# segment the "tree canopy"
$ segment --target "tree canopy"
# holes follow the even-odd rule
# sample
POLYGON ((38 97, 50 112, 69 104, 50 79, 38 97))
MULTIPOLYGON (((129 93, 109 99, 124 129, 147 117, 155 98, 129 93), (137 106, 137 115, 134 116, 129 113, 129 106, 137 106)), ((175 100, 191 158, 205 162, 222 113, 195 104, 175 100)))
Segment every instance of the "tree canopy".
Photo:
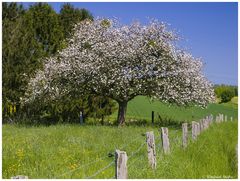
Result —
POLYGON ((90 19, 93 20, 93 17, 90 12, 83 8, 81 9, 77 8, 73 8, 75 7, 69 3, 66 3, 62 5, 59 15, 60 22, 63 28, 64 33, 64 37, 67 38, 71 35, 73 29, 75 24, 81 21, 86 19, 90 19))
POLYGON ((214 92, 211 84, 204 76, 202 72, 202 63, 199 58, 194 58, 191 54, 180 49, 175 45, 179 37, 172 31, 168 30, 167 25, 156 20, 152 20, 146 25, 142 25, 138 22, 134 22, 129 25, 123 25, 114 19, 98 19, 93 21, 87 20, 80 22, 75 26, 73 36, 69 38, 68 46, 56 55, 46 59, 43 69, 38 72, 35 77, 30 80, 27 94, 25 100, 27 102, 33 100, 37 97, 42 97, 42 100, 47 95, 53 99, 68 94, 73 91, 81 95, 88 93, 105 96, 113 99, 117 101, 119 105, 118 122, 124 124, 127 106, 127 102, 138 95, 146 95, 160 100, 165 102, 174 103, 181 105, 195 104, 205 106, 214 100, 214 92))
POLYGON ((214 88, 215 93, 217 97, 221 99, 221 102, 227 102, 231 100, 234 96, 238 96, 238 87, 236 86, 227 85, 221 84, 223 85, 215 85, 214 88))
MULTIPOLYGON (((91 110, 95 109, 98 115, 103 109, 100 110, 99 106, 100 102, 109 102, 104 109, 109 110, 109 106, 112 106, 112 102, 109 103, 110 100, 103 97, 97 97, 92 95, 80 96, 68 96, 61 100, 57 100, 47 103, 37 99, 30 105, 22 106, 19 98, 24 96, 30 77, 34 76, 36 71, 42 68, 43 64, 43 59, 46 57, 52 56, 68 45, 66 39, 71 34, 75 24, 85 19, 93 19, 91 13, 85 9, 76 8, 66 2, 61 8, 60 13, 56 13, 49 3, 35 3, 25 10, 20 3, 11 2, 11 3, 3 2, 3 46, 2 50, 3 54, 2 58, 3 74, 3 117, 9 118, 9 113, 16 112, 18 116, 26 113, 30 113, 26 116, 30 119, 39 120, 44 119, 44 122, 57 122, 62 120, 72 122, 79 118, 78 115, 80 110, 84 108, 84 116, 92 115, 91 110)), ((110 114, 112 109, 106 114, 110 114)))

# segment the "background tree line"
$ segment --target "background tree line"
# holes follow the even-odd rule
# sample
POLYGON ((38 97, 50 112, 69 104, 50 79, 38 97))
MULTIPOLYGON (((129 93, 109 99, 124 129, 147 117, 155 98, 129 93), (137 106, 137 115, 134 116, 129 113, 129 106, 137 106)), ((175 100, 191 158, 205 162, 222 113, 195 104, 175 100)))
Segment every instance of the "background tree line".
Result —
POLYGON ((2 44, 2 58, 3 82, 2 86, 3 90, 2 100, 3 122, 18 122, 41 123, 50 124, 60 122, 79 122, 79 117, 80 111, 83 111, 85 117, 101 118, 112 113, 115 108, 115 103, 109 99, 101 96, 85 95, 83 98, 76 95, 69 95, 63 99, 52 102, 44 102, 37 100, 30 105, 24 106, 21 105, 21 97, 23 97, 30 79, 35 74, 36 70, 41 69, 43 64, 42 58, 56 54, 58 50, 60 50, 67 46, 67 38, 71 35, 73 27, 78 22, 87 19, 93 20, 93 16, 88 10, 75 8, 71 4, 67 3, 62 6, 60 12, 56 13, 52 7, 46 3, 35 3, 26 10, 21 4, 13 2, 12 3, 2 2, 2 29, 3 33, 2 44))

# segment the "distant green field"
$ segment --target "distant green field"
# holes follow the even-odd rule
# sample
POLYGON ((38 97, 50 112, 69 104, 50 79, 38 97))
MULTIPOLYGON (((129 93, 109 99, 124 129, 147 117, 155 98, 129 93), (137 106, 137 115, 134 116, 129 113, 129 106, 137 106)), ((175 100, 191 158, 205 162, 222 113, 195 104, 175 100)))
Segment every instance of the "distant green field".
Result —
POLYGON ((233 97, 231 101, 232 103, 237 105, 238 103, 238 97, 233 97))
MULTIPOLYGON (((189 107, 187 108, 174 106, 170 106, 166 104, 164 104, 159 101, 150 102, 148 98, 144 96, 138 96, 132 100, 128 103, 127 112, 127 119, 128 121, 132 119, 139 120, 145 120, 149 122, 150 122, 152 113, 153 110, 155 114, 155 122, 165 121, 168 120, 172 122, 179 122, 197 120, 202 118, 210 114, 216 115, 219 113, 223 113, 224 115, 228 115, 228 117, 238 118, 237 117, 238 115, 237 110, 238 112, 237 102, 237 98, 234 98, 232 102, 228 103, 219 104, 217 103, 208 105, 207 108, 195 107, 189 107)), ((114 114, 107 118, 105 119, 110 120, 116 120, 117 115, 117 111, 114 114)))
MULTIPOLYGON (((194 143, 190 138, 190 143, 186 150, 181 149, 181 130, 171 129, 169 131, 171 153, 168 155, 164 155, 162 149, 160 135, 157 127, 141 126, 136 127, 128 126, 119 128, 114 126, 91 126, 69 125, 58 125, 46 127, 42 126, 38 127, 26 127, 14 125, 3 125, 3 136, 2 151, 3 155, 2 164, 2 174, 5 179, 15 175, 26 175, 30 178, 105 178, 114 178, 114 155, 115 148, 126 151, 128 155, 128 176, 130 179, 137 178, 231 178, 237 178, 236 152, 237 136, 237 120, 232 122, 226 122, 212 125, 209 129, 204 131, 194 143), (154 172, 148 165, 146 141, 144 134, 148 131, 154 131, 156 144, 157 168, 154 172)), ((189 137, 191 133, 189 130, 189 137)))
MULTIPOLYGON (((238 97, 236 96, 231 99, 231 103, 236 104, 238 104, 238 97)), ((221 102, 221 98, 216 98, 216 102, 219 103, 221 102)))

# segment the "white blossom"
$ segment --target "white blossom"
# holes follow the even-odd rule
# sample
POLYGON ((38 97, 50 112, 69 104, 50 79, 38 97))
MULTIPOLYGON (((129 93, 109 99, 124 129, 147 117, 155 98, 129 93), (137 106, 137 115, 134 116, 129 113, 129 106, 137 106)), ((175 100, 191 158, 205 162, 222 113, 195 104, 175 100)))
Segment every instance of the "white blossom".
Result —
POLYGON ((76 25, 74 31, 73 35, 68 41, 69 43, 68 47, 60 51, 53 57, 46 59, 43 69, 38 71, 35 77, 30 80, 26 96, 25 101, 30 101, 37 97, 45 95, 50 100, 74 90, 81 94, 92 93, 109 97, 119 102, 126 102, 138 95, 144 95, 156 98, 165 102, 176 103, 180 105, 195 104, 204 106, 215 99, 212 85, 204 76, 202 72, 203 65, 201 61, 190 54, 177 48, 176 43, 179 37, 173 32, 168 30, 167 25, 156 20, 150 21, 149 25, 141 25, 138 21, 128 25, 121 25, 118 21, 109 19, 98 19, 93 21, 86 20, 76 25))

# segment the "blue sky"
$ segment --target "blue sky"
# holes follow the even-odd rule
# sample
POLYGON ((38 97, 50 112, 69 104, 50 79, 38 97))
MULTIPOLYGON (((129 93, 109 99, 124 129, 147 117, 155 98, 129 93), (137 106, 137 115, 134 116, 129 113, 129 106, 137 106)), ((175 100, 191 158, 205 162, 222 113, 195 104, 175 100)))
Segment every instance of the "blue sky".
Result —
MULTIPOLYGON (((147 22, 147 17, 159 19, 170 24, 170 28, 178 31, 183 38, 179 44, 181 46, 191 52, 196 57, 201 57, 205 63, 204 72, 208 79, 215 84, 219 84, 223 83, 226 84, 237 85, 238 57, 238 32, 237 28, 238 24, 237 14, 238 12, 237 3, 226 3, 220 2, 216 3, 204 2, 196 3, 157 2, 153 3, 141 2, 132 2, 134 3, 126 2, 104 2, 106 3, 94 2, 90 3, 86 2, 73 2, 72 4, 76 7, 88 9, 96 18, 97 16, 104 17, 115 17, 120 18, 121 22, 125 23, 129 23, 133 20, 138 20, 143 23, 147 22)), ((58 13, 63 3, 64 2, 51 2, 52 6, 58 13)), ((26 8, 30 3, 23 3, 26 8)))

